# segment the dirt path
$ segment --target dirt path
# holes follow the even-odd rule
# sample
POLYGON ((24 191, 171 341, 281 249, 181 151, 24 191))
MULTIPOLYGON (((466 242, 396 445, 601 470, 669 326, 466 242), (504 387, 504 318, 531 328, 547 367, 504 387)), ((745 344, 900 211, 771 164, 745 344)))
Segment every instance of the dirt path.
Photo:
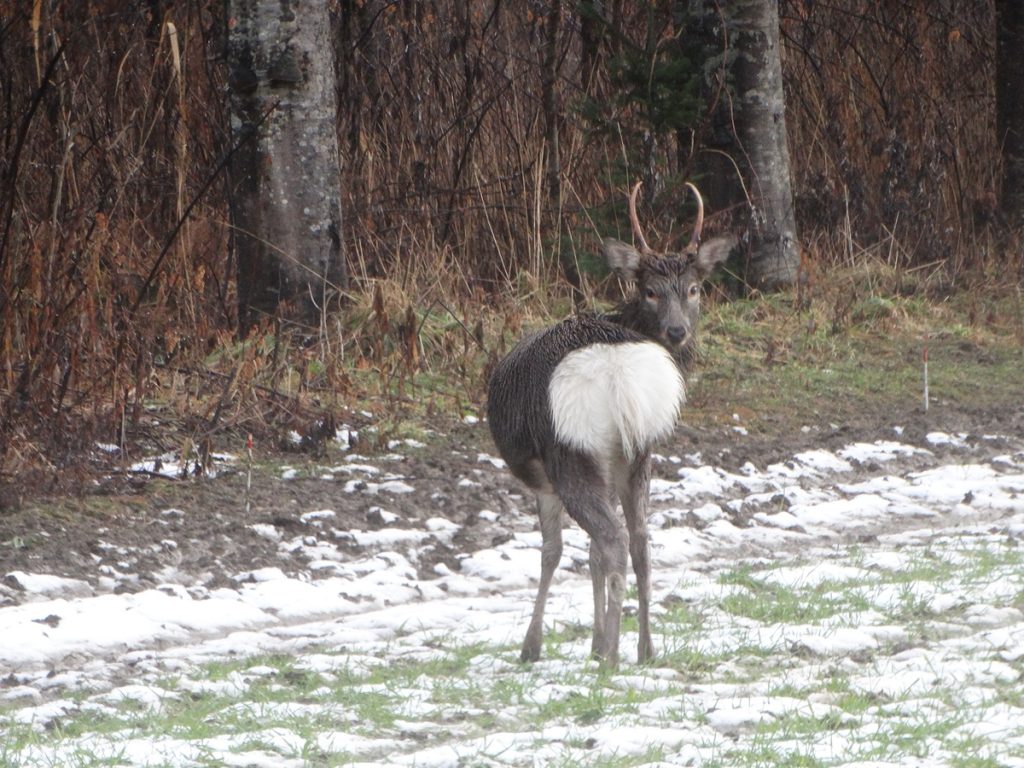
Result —
MULTIPOLYGON (((134 592, 169 581, 215 587, 233 584, 237 574, 273 565, 290 574, 309 573, 310 554, 300 546, 282 549, 281 541, 297 536, 309 527, 302 517, 316 510, 332 510, 333 545, 340 553, 357 554, 362 549, 342 532, 353 530, 423 529, 427 520, 441 517, 459 527, 451 541, 433 540, 418 559, 419 576, 430 579, 438 562, 457 569, 460 556, 502 542, 531 522, 514 512, 529 511, 533 502, 492 456, 494 452, 484 424, 458 424, 424 443, 411 441, 394 444, 388 454, 367 456, 335 446, 325 461, 313 461, 300 454, 261 456, 252 482, 247 513, 245 471, 238 460, 221 464, 214 479, 141 482, 136 493, 82 498, 53 505, 35 505, 0 516, 0 575, 14 571, 43 572, 81 580, 95 591, 134 592)), ((703 463, 725 472, 736 472, 746 465, 764 468, 808 450, 833 450, 858 441, 894 440, 929 451, 928 455, 901 457, 900 469, 923 467, 949 456, 964 462, 963 445, 970 445, 970 455, 982 461, 1010 449, 1024 434, 1024 406, 976 411, 935 408, 931 413, 869 414, 857 423, 812 425, 751 433, 738 417, 732 424, 699 428, 680 426, 674 441, 660 450, 664 456, 682 457, 678 463, 663 461, 655 466, 655 474, 673 476, 681 465, 703 463), (929 441, 929 433, 956 435, 955 442, 929 441)), ((15 579, 0 583, 0 606, 18 603, 23 599, 15 579)), ((746 525, 754 511, 751 506, 729 512, 735 524, 746 525)), ((871 474, 878 466, 853 466, 850 480, 871 474)))
POLYGON ((85 514, 14 515, 2 518, 3 582, 0 586, 0 765, 95 765, 530 765, 548 761, 566 765, 754 765, 784 762, 961 765, 967 753, 1008 766, 1024 759, 1024 703, 1018 699, 1024 660, 1024 584, 1019 542, 1024 536, 1024 432, 1020 410, 876 418, 859 424, 755 433, 738 420, 721 427, 682 428, 655 459, 651 514, 656 662, 646 669, 635 666, 635 631, 627 615, 622 671, 609 679, 596 674, 588 657, 590 603, 586 536, 572 525, 549 605, 544 661, 527 668, 515 662, 539 570, 539 541, 530 500, 493 458, 483 426, 462 424, 427 441, 395 443, 385 455, 365 456, 338 448, 331 461, 260 463, 246 515, 243 472, 227 465, 216 479, 154 483, 136 496, 89 498, 85 514))

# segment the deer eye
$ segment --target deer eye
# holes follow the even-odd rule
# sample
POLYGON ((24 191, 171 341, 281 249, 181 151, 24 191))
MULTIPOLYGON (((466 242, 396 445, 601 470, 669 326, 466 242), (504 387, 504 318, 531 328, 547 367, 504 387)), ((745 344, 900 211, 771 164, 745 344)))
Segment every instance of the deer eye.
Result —
POLYGON ((698 296, 700 291, 700 287, 698 283, 693 283, 690 287, 688 291, 689 298, 694 298, 698 296))
POLYGON ((657 298, 657 294, 653 288, 648 287, 644 291, 644 295, 647 300, 651 301, 655 301, 657 298))

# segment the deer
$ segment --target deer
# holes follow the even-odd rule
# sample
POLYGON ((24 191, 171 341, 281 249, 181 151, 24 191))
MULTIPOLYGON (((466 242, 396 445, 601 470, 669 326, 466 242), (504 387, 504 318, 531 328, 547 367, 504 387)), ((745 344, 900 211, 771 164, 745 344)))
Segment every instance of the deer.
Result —
POLYGON ((685 182, 697 200, 697 218, 690 241, 681 252, 657 253, 648 246, 635 210, 639 181, 628 195, 629 218, 636 247, 610 237, 603 240, 602 251, 609 267, 634 288, 616 309, 605 315, 579 314, 524 338, 495 366, 488 384, 487 417, 494 443, 511 473, 536 494, 536 508, 542 537, 540 578, 532 615, 519 657, 524 664, 540 659, 545 604, 562 552, 562 510, 590 536, 589 563, 594 603, 591 654, 603 669, 617 669, 628 554, 635 574, 638 594, 638 662, 645 663, 655 656, 650 629, 651 572, 648 521, 652 445, 672 435, 685 399, 684 375, 692 365, 702 283, 729 255, 738 241, 728 234, 702 243, 703 202, 695 185, 685 182))

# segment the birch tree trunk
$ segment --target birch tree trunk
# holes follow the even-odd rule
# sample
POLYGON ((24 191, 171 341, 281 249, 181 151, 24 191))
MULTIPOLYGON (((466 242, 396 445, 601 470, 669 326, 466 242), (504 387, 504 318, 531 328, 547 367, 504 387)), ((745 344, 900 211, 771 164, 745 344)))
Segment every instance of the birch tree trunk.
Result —
POLYGON ((315 327, 346 285, 347 275, 341 247, 340 165, 336 125, 337 108, 334 35, 338 24, 331 11, 335 4, 329 0, 228 0, 228 45, 231 121, 235 142, 241 144, 232 164, 232 214, 237 265, 240 328, 243 332, 267 317, 281 317, 315 327))
POLYGON ((779 8, 777 0, 731 0, 728 5, 735 36, 736 56, 734 67, 738 105, 740 137, 750 162, 753 202, 750 264, 746 279, 756 287, 770 289, 795 283, 800 262, 793 204, 793 190, 789 176, 789 148, 786 144, 786 102, 782 87, 782 61, 779 48, 779 8))
POLYGON ((690 5, 695 38, 708 76, 724 67, 730 73, 733 92, 731 110, 727 98, 720 104, 721 113, 711 116, 711 141, 720 151, 703 157, 697 165, 715 177, 709 184, 714 205, 741 204, 750 196, 749 257, 744 278, 753 287, 767 291, 795 283, 800 261, 788 153, 777 0, 724 0, 720 16, 715 3, 698 0, 690 5), (735 174, 737 166, 744 173, 742 179, 735 174), (721 152, 727 153, 732 161, 725 159, 721 152))
POLYGON ((1024 8, 1019 0, 997 0, 995 4, 997 31, 996 60, 997 127, 1003 162, 1001 206, 1009 221, 1016 225, 1024 222, 1024 101, 1021 97, 1021 88, 1024 81, 1024 8))

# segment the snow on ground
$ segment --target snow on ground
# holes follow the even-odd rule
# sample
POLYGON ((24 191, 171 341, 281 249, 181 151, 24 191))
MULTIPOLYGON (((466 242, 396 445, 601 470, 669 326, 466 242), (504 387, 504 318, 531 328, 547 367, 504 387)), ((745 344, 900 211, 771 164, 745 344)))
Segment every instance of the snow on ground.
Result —
MULTIPOLYGON (((1024 765, 1024 440, 1004 437, 1011 450, 987 459, 965 436, 931 433, 922 447, 888 440, 796 454, 786 462, 729 473, 691 457, 658 461, 652 489, 652 542, 657 662, 637 667, 633 626, 627 617, 622 669, 603 677, 587 657, 591 611, 586 535, 567 527, 562 564, 549 600, 544 658, 530 668, 518 665, 518 645, 530 617, 541 538, 527 523, 507 542, 461 555, 458 571, 438 563, 435 578, 420 579, 416 566, 429 543, 451 542, 459 527, 439 517, 411 530, 384 508, 388 494, 407 493, 411 482, 362 464, 352 488, 380 499, 378 531, 336 531, 333 510, 309 509, 303 536, 265 526, 257 532, 291 552, 300 547, 309 559, 309 571, 291 576, 273 567, 237 574, 234 586, 215 589, 178 581, 132 594, 114 594, 50 574, 10 572, 3 579, 22 594, 22 603, 0 609, 0 765, 275 765, 665 765, 1024 765)), ((480 453, 478 463, 501 468, 501 460, 480 453)), ((347 475, 355 465, 329 470, 347 475)))

